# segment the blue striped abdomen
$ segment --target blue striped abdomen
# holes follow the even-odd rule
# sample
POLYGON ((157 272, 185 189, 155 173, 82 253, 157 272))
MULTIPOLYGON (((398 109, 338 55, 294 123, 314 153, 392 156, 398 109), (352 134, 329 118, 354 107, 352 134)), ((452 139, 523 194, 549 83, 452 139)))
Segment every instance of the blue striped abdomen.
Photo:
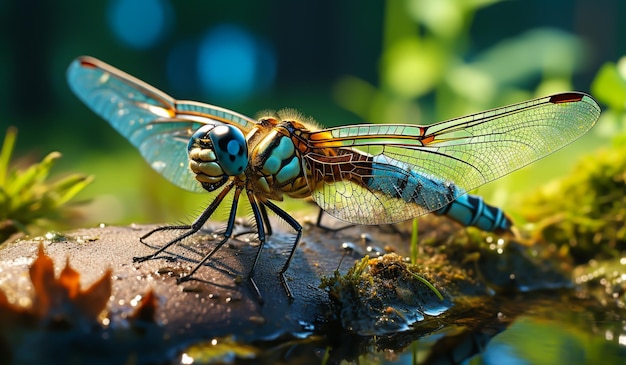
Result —
POLYGON ((485 231, 494 231, 498 232, 510 230, 512 222, 501 209, 486 204, 481 197, 468 194, 451 182, 442 181, 431 175, 412 170, 404 163, 380 156, 372 157, 370 177, 363 180, 369 189, 380 192, 387 196, 396 198, 408 203, 413 203, 423 208, 423 212, 431 212, 438 215, 444 215, 466 226, 474 226, 485 231))
POLYGON ((496 207, 486 204, 481 196, 466 194, 459 197, 449 204, 433 212, 438 215, 445 215, 454 220, 466 226, 474 226, 484 231, 493 232, 498 232, 509 231, 512 225, 512 221, 508 217, 502 210, 496 207))

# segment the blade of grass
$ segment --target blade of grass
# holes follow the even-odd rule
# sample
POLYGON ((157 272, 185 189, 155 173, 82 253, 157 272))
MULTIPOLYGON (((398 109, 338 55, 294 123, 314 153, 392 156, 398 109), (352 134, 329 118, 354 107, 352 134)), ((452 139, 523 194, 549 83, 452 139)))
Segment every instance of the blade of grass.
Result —
POLYGON ((79 174, 75 174, 66 177, 62 180, 58 181, 53 185, 51 190, 57 194, 56 206, 59 207, 65 204, 88 185, 94 180, 93 176, 86 176, 79 174))
POLYGON ((417 274, 410 271, 408 271, 410 275, 411 275, 416 279, 423 283, 425 285, 443 302, 444 298, 442 294, 438 291, 438 289, 433 286, 429 281, 417 274))
POLYGON ((6 177, 8 173, 9 166, 9 162, 14 148, 17 135, 17 128, 10 126, 7 130, 2 147, 0 151, 0 186, 4 186, 6 181, 6 177))
POLYGON ((412 224, 412 231, 410 247, 410 259, 412 264, 416 264, 419 252, 418 254, 418 218, 414 218, 412 224))
POLYGON ((19 196, 30 190, 34 185, 43 183, 47 177, 55 161, 58 160, 62 155, 58 152, 51 152, 40 162, 29 167, 24 171, 16 175, 15 179, 12 179, 11 183, 6 186, 7 193, 11 196, 19 196))

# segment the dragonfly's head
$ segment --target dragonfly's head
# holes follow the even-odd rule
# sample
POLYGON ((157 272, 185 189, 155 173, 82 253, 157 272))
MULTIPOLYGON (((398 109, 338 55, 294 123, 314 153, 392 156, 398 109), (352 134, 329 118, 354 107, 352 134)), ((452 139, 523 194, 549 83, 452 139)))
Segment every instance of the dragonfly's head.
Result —
POLYGON ((231 176, 235 176, 244 172, 248 164, 248 154, 247 145, 245 137, 240 129, 231 125, 221 124, 217 125, 207 124, 199 128, 192 136, 188 144, 188 154, 190 161, 190 167, 196 175, 196 179, 201 182, 206 189, 211 190, 215 189, 220 186, 231 176))

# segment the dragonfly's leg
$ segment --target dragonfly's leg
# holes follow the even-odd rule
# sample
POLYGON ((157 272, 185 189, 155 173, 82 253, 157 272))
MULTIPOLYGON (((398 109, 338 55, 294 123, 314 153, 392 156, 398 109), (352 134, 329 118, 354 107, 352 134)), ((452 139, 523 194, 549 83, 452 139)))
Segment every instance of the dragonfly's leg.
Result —
POLYGON ((269 201, 263 203, 288 224, 296 231, 296 237, 294 241, 290 252, 287 260, 282 268, 279 273, 281 282, 289 298, 293 300, 293 296, 289 287, 286 280, 285 273, 289 267, 295 253, 298 244, 302 234, 302 226, 292 217, 287 213, 277 206, 269 201))
POLYGON ((265 234, 269 236, 270 235, 272 235, 272 230, 271 226, 265 205, 261 204, 260 206, 260 210, 261 216, 262 217, 265 229, 265 234))
POLYGON ((139 241, 144 242, 143 240, 155 232, 165 230, 186 229, 188 231, 170 241, 154 252, 149 255, 133 258, 133 262, 142 262, 156 258, 161 253, 173 245, 187 237, 199 231, 214 212, 231 189, 233 185, 226 185, 224 188, 208 207, 203 212, 191 225, 169 226, 161 227, 151 231, 147 234, 141 237, 139 241))
POLYGON ((228 240, 231 236, 234 228, 237 208, 239 198, 242 188, 238 186, 235 190, 226 230, 225 231, 222 240, 206 255, 202 259, 188 274, 177 279, 177 283, 181 283, 190 280, 197 270, 205 264, 228 240))
POLYGON ((153 234, 160 231, 171 230, 187 230, 192 228, 192 225, 172 225, 170 226, 162 226, 154 229, 144 235, 140 237, 140 242, 145 243, 147 243, 143 241, 153 234))
POLYGON ((329 232, 336 232, 353 227, 355 226, 352 224, 347 224, 343 226, 335 228, 332 228, 323 224, 322 221, 323 216, 328 213, 326 213, 322 208, 319 208, 319 211, 316 222, 316 226, 329 232))
MULTIPOLYGON (((270 235, 272 234, 272 231, 267 212, 266 208, 262 205, 259 205, 260 209, 260 215, 263 220, 263 221, 265 228, 265 235, 269 236, 270 235)), ((240 236, 249 234, 253 233, 257 233, 258 235, 258 229, 253 228, 233 235, 236 238, 240 236)), ((256 216, 255 217, 255 221, 257 221, 256 216)))
MULTIPOLYGON (((257 285, 254 279, 254 273, 266 240, 267 224, 268 221, 267 212, 262 204, 259 204, 252 193, 253 192, 248 191, 248 197, 257 227, 259 243, 259 247, 252 266, 248 274, 248 280, 255 291, 261 303, 263 300, 257 285)), ((287 291, 287 296, 291 295, 290 291, 287 291)))

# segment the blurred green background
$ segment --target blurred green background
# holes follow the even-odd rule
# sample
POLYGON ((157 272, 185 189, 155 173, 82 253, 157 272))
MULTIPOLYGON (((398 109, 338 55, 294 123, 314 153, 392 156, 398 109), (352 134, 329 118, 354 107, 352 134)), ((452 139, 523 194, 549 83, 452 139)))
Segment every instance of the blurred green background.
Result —
MULTIPOLYGON (((176 98, 197 100, 222 106, 251 116, 264 109, 295 108, 326 126, 363 122, 428 123, 569 89, 590 92, 599 69, 609 62, 615 88, 621 90, 618 61, 626 52, 626 2, 619 0, 585 0, 517 1, 471 0, 307 1, 266 0, 225 2, 152 0, 45 1, 41 0, 11 0, 0 4, 3 28, 0 55, 0 107, 4 112, 1 130, 12 124, 19 128, 15 163, 26 164, 56 150, 65 156, 54 169, 60 175, 72 170, 96 176, 95 182, 79 195, 85 225, 190 221, 210 202, 207 195, 186 193, 156 175, 127 142, 87 108, 69 91, 64 73, 71 60, 80 55, 93 55, 163 90, 176 98)), ((510 206, 517 195, 568 171, 578 154, 592 151, 621 127, 615 121, 609 126, 598 126, 590 136, 543 161, 479 190, 491 203, 510 206)), ((619 95, 612 107, 624 109, 623 95, 599 86, 610 96, 619 95)))

